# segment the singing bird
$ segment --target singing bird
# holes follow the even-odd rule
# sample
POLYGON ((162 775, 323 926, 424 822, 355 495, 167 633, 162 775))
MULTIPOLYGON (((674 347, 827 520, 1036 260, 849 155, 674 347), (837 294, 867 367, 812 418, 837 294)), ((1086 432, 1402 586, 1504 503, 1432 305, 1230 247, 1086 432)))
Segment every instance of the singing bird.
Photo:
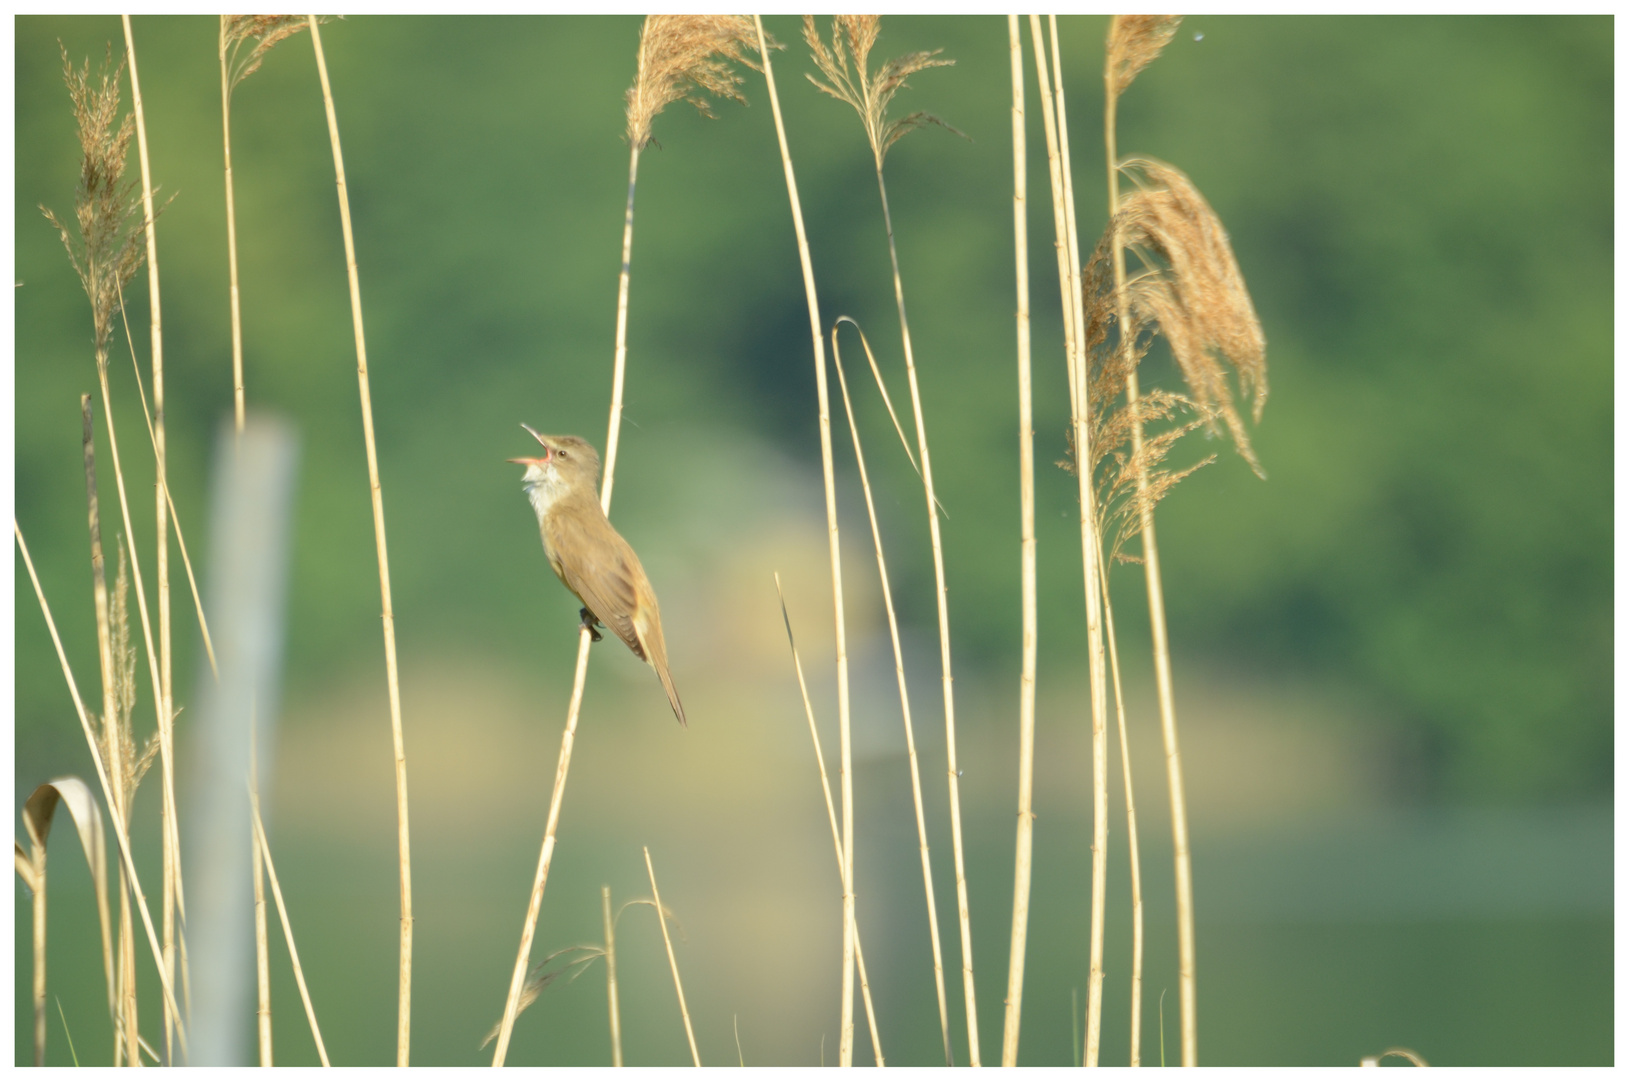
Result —
POLYGON ((636 553, 606 518, 597 494, 600 460, 594 447, 581 437, 541 435, 528 425, 521 424, 544 448, 542 457, 507 459, 526 468, 521 484, 538 518, 544 550, 555 574, 580 601, 582 625, 596 642, 602 639, 594 624, 606 626, 657 673, 680 725, 687 726, 684 711, 670 675, 657 599, 636 553))

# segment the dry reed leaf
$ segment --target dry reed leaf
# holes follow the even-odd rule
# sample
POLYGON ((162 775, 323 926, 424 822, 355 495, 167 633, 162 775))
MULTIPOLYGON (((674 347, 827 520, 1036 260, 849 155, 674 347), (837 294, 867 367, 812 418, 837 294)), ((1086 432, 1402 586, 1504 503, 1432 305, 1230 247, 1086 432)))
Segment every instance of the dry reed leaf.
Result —
POLYGON ((1156 58, 1172 39, 1182 20, 1182 15, 1115 15, 1111 21, 1107 40, 1105 78, 1109 99, 1116 99, 1130 85, 1140 72, 1156 58))
MULTIPOLYGON (((755 70, 762 70, 746 53, 758 50, 754 20, 742 15, 648 15, 641 29, 637 77, 626 93, 627 136, 635 149, 642 149, 652 141, 651 126, 654 118, 668 105, 685 98, 705 116, 713 116, 707 94, 745 103, 745 99, 738 89, 742 81, 729 62, 739 62, 755 70)), ((780 47, 770 38, 767 43, 770 48, 780 47)))
MULTIPOLYGON (((1216 214, 1188 178, 1176 168, 1149 158, 1132 158, 1119 166, 1135 183, 1093 255, 1085 279, 1091 306, 1087 319, 1087 347, 1106 350, 1107 327, 1118 320, 1118 304, 1111 287, 1111 246, 1116 232, 1120 245, 1136 253, 1146 270, 1126 282, 1130 325, 1123 332, 1132 343, 1155 331, 1165 336, 1195 403, 1212 414, 1210 424, 1223 419, 1238 450, 1262 479, 1264 475, 1237 410, 1222 359, 1237 371, 1241 396, 1253 398, 1252 417, 1258 423, 1268 395, 1264 335, 1226 233, 1216 214)), ((1136 362, 1145 346, 1134 347, 1136 362)))
MULTIPOLYGON (((516 1018, 540 997, 541 993, 563 976, 569 976, 564 980, 567 984, 572 982, 587 970, 594 960, 606 955, 606 951, 601 945, 583 944, 565 948, 550 954, 532 968, 529 972, 521 994, 516 1012, 516 1018), (549 970, 549 966, 555 959, 573 953, 585 954, 558 968, 549 970)), ((478 1048, 483 1051, 499 1034, 502 1025, 501 1019, 486 1035, 478 1048)))
MULTIPOLYGON (((113 1012, 112 945, 108 899, 108 882, 106 837, 98 803, 90 787, 77 776, 62 776, 38 786, 25 803, 23 810, 25 828, 39 857, 37 861, 39 884, 29 883, 32 891, 44 885, 44 850, 58 804, 66 806, 74 823, 89 869, 97 902, 104 968, 107 978, 110 1012, 113 1012)), ((19 873, 22 873, 22 851, 18 845, 19 873)))
MULTIPOLYGON (((220 15, 219 55, 226 71, 228 95, 245 79, 259 69, 271 47, 308 28, 308 20, 306 15, 220 15), (245 56, 243 49, 252 43, 245 56)), ((328 21, 331 16, 317 16, 318 23, 328 21)))
POLYGON ((90 869, 93 884, 99 894, 105 895, 106 873, 106 841, 99 809, 94 795, 86 784, 77 777, 67 776, 58 778, 38 786, 24 805, 24 823, 32 844, 42 848, 46 845, 55 812, 59 804, 66 806, 73 820, 90 869))
POLYGON ((124 177, 126 153, 135 130, 133 113, 114 126, 119 112, 119 82, 125 69, 123 59, 114 70, 110 47, 97 81, 90 77, 88 61, 76 71, 62 46, 64 70, 83 154, 75 201, 80 241, 76 244, 53 211, 41 205, 42 213, 58 231, 73 266, 91 302, 98 362, 104 364, 115 312, 119 310, 122 287, 131 280, 145 258, 145 230, 138 184, 124 177))
POLYGON ((879 33, 880 15, 838 15, 833 17, 831 47, 827 47, 819 36, 812 15, 804 15, 804 38, 815 62, 827 81, 823 82, 810 73, 807 78, 819 90, 852 106, 859 113, 879 169, 892 145, 910 131, 926 125, 936 125, 964 137, 962 133, 935 115, 919 111, 888 123, 885 113, 894 95, 907 86, 907 77, 926 69, 954 65, 954 60, 938 59, 939 50, 913 52, 887 61, 872 75, 867 60, 879 33))

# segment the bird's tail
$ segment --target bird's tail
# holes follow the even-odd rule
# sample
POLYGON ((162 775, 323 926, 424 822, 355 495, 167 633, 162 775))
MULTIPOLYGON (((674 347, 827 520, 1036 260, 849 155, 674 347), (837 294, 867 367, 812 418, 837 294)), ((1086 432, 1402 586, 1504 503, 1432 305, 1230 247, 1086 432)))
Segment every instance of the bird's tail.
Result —
POLYGON ((684 710, 666 664, 652 664, 664 688, 677 719, 681 726, 687 727, 684 710))

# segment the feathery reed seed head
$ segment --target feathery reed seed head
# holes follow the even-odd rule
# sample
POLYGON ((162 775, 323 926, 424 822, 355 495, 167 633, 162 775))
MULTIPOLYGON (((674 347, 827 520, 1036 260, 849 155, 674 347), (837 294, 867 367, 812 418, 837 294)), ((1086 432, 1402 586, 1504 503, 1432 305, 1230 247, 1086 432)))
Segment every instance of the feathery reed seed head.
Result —
POLYGON ((110 616, 112 635, 114 716, 104 720, 103 747, 104 760, 117 762, 122 771, 122 804, 119 808, 127 821, 137 787, 152 765, 159 746, 156 730, 149 737, 140 754, 136 754, 132 720, 136 696, 136 651, 131 639, 128 611, 129 575, 124 541, 118 538, 118 568, 113 592, 110 616), (117 740, 118 754, 112 754, 113 744, 108 740, 117 740))
MULTIPOLYGON (((652 141, 651 126, 654 118, 668 105, 685 98, 707 117, 713 116, 707 94, 746 103, 738 88, 743 81, 728 62, 736 61, 756 70, 762 69, 746 54, 757 50, 756 26, 750 17, 738 15, 647 15, 641 30, 636 80, 626 93, 627 137, 635 149, 642 149, 652 141)), ((780 47, 771 39, 767 41, 770 48, 780 47)))
POLYGON ((913 52, 885 62, 872 76, 868 68, 868 56, 879 34, 880 15, 834 15, 831 47, 827 47, 819 36, 812 15, 804 15, 803 37, 815 62, 827 81, 822 82, 811 73, 807 77, 817 89, 852 106, 859 113, 879 169, 892 145, 910 131, 929 124, 940 126, 964 138, 964 134, 934 115, 919 111, 889 123, 885 114, 893 96, 906 86, 907 77, 925 69, 954 65, 954 60, 936 58, 941 50, 913 52), (853 71, 848 65, 851 52, 853 71))
POLYGON ((1116 99, 1133 81, 1139 73, 1155 59, 1174 36, 1182 19, 1179 15, 1140 15, 1114 15, 1109 28, 1106 53, 1105 80, 1109 99, 1116 99))
POLYGON ((117 124, 124 59, 114 68, 109 44, 106 59, 96 81, 90 77, 88 61, 76 71, 61 43, 65 83, 67 84, 83 154, 75 202, 80 241, 76 244, 53 211, 41 205, 40 210, 59 233, 71 263, 91 302, 98 364, 104 364, 122 289, 133 277, 144 259, 145 228, 138 185, 124 176, 128 145, 135 131, 133 113, 117 124))
MULTIPOLYGON (((228 95, 240 83, 259 68, 271 47, 309 27, 306 15, 220 15, 219 49, 222 62, 226 65, 228 95), (252 46, 245 56, 241 50, 251 41, 252 46)), ((329 21, 330 16, 317 16, 317 22, 329 21)))
POLYGON ((1258 475, 1264 475, 1234 402, 1222 358, 1237 371, 1241 395, 1253 398, 1252 417, 1258 423, 1268 394, 1264 335, 1223 225, 1207 202, 1180 169, 1142 156, 1124 161, 1119 167, 1135 183, 1092 257, 1086 285, 1094 284, 1086 343, 1105 341, 1107 324, 1117 321, 1117 304, 1111 292, 1111 247, 1115 233, 1122 246, 1137 253, 1146 270, 1127 281, 1130 327, 1122 329, 1132 341, 1154 331, 1164 334, 1195 402, 1212 413, 1209 423, 1223 419, 1238 450, 1258 475))

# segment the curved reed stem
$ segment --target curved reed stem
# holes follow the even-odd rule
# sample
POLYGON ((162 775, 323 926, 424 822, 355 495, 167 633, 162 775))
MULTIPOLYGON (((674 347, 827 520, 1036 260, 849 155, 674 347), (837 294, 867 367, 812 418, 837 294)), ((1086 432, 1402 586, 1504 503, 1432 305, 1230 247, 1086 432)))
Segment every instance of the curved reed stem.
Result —
POLYGON ((851 1066, 853 1042, 853 981, 855 958, 855 910, 853 886, 853 823, 851 746, 848 673, 840 553, 831 440, 829 398, 821 321, 810 253, 770 57, 760 16, 754 16, 761 58, 769 92, 797 240, 810 319, 818 393, 821 448, 835 617, 842 792, 844 888, 843 905, 843 946, 840 1065, 851 1066))
POLYGON ((347 187, 335 108, 317 20, 312 14, 308 20, 324 101, 335 171, 349 285, 365 446, 368 466, 380 586, 387 678, 394 756, 398 826, 398 854, 401 903, 398 978, 397 1066, 406 1067, 410 1058, 413 927, 410 843, 406 763, 401 715, 392 600, 381 483, 378 469, 358 274, 347 187))

